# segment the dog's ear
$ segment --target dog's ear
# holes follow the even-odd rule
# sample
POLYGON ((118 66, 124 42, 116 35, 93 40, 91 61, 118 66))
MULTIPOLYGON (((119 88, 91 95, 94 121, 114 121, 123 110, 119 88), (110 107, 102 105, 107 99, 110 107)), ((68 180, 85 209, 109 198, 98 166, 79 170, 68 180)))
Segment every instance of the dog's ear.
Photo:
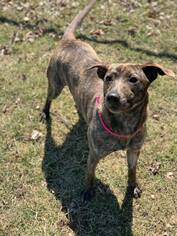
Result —
POLYGON ((150 63, 146 63, 148 64, 141 65, 141 67, 144 73, 149 81, 152 82, 157 78, 158 74, 163 76, 164 75, 170 76, 171 77, 175 77, 175 75, 173 71, 165 68, 162 66, 158 64, 150 63))
POLYGON ((100 65, 95 65, 89 68, 88 70, 92 69, 97 68, 97 74, 99 78, 104 79, 106 72, 107 74, 108 67, 107 66, 103 64, 98 64, 100 65))

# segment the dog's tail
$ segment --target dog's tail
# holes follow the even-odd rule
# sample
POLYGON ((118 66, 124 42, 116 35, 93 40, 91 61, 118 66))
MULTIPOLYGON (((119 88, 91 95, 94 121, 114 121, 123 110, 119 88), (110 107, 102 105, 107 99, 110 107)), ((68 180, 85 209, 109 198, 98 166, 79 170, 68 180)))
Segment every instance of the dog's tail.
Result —
POLYGON ((71 39, 75 39, 75 37, 74 33, 77 27, 80 26, 83 20, 87 15, 89 13, 93 6, 96 2, 96 0, 91 0, 89 4, 86 6, 85 7, 81 12, 80 11, 78 15, 76 15, 76 16, 67 28, 62 38, 64 40, 71 39))

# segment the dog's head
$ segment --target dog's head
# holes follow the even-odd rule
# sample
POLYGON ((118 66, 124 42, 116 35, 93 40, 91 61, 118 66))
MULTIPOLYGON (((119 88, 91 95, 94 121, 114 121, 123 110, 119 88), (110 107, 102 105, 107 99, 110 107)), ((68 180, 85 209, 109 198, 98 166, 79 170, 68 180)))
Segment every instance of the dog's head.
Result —
POLYGON ((142 65, 124 64, 113 64, 108 66, 106 65, 96 65, 91 68, 97 68, 98 77, 104 81, 104 101, 106 106, 110 112, 115 113, 123 111, 127 111, 131 109, 143 101, 147 93, 147 90, 150 84, 156 79, 158 75, 165 75, 174 77, 173 71, 166 69, 161 66, 157 64, 147 64, 142 65))

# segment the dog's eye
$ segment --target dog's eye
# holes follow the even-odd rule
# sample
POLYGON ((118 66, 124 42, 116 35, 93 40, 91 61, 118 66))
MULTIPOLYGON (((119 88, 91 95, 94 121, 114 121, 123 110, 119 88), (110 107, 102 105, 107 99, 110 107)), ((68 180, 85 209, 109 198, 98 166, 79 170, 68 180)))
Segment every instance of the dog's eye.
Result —
POLYGON ((138 81, 138 80, 135 76, 131 76, 129 79, 129 82, 132 83, 137 83, 138 81))
POLYGON ((105 81, 107 82, 111 82, 112 80, 112 76, 108 75, 107 77, 106 75, 105 81))

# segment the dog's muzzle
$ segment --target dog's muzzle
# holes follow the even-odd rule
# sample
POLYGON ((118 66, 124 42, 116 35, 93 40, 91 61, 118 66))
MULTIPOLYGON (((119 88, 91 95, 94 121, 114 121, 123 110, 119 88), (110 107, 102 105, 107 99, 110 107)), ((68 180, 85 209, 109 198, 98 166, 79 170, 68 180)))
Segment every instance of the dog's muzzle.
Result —
POLYGON ((107 94, 106 97, 106 104, 108 109, 113 112, 117 112, 118 111, 127 109, 129 107, 129 103, 128 103, 126 98, 121 98, 118 93, 115 92, 111 92, 107 94))

